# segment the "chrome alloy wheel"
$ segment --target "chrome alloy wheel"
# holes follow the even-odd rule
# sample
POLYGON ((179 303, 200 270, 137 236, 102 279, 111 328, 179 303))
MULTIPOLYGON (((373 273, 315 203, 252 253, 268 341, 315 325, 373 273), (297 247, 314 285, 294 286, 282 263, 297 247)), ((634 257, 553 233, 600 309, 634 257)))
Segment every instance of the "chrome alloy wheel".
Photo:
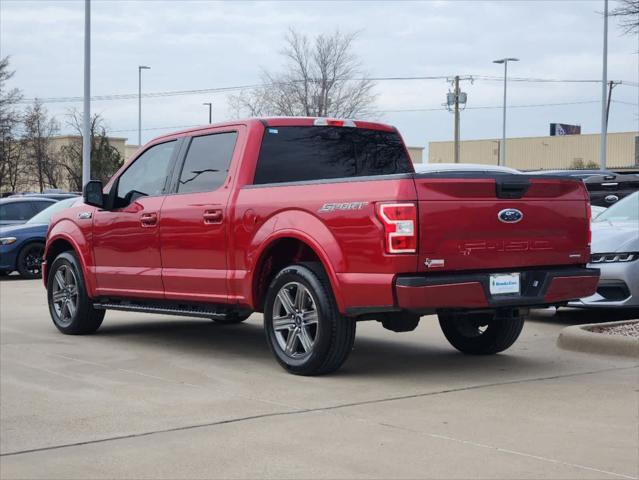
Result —
POLYGON ((52 294, 52 301, 56 315, 57 315, 59 324, 64 327, 69 325, 72 321, 78 308, 78 303, 79 299, 78 292, 78 283, 76 275, 72 268, 67 265, 62 265, 55 271, 52 294))
POLYGON ((311 354, 318 334, 318 312, 313 297, 305 286, 298 282, 289 282, 280 289, 274 302, 272 314, 272 325, 278 345, 287 356, 296 359, 303 359, 311 354))

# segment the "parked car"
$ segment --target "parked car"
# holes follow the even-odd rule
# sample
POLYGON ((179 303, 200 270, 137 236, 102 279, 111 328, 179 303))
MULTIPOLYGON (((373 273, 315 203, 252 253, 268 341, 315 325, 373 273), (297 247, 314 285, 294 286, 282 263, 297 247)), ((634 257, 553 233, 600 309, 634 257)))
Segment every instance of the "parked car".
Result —
POLYGON ((595 218, 603 212, 607 210, 607 208, 605 207, 591 205, 591 216, 593 219, 595 218))
POLYGON ((542 170, 530 172, 531 174, 553 176, 567 176, 584 179, 593 176, 601 175, 610 176, 612 179, 617 174, 613 171, 605 169, 603 171, 599 169, 571 169, 562 170, 557 169, 553 170, 542 170))
POLYGON ((60 200, 77 197, 81 193, 67 192, 51 192, 47 193, 29 193, 17 195, 13 195, 11 198, 19 197, 38 198, 46 198, 55 200, 59 201, 60 200))
POLYGON ((0 199, 0 226, 9 225, 14 225, 23 224, 35 215, 56 202, 57 201, 48 198, 32 197, 22 197, 13 197, 0 199))
POLYGON ((24 224, 20 225, 0 227, 0 276, 5 276, 17 270, 23 278, 36 278, 40 277, 45 240, 50 220, 53 214, 70 207, 75 203, 81 202, 81 198, 77 197, 51 203, 49 207, 34 216, 24 224))
POLYGON ((589 267, 599 268, 601 272, 600 280, 595 294, 570 303, 570 306, 581 307, 628 307, 639 308, 639 192, 635 192, 609 208, 592 221, 592 252, 589 267))
POLYGON ((583 180, 589 193, 591 204, 597 206, 608 207, 623 198, 639 190, 639 176, 632 174, 620 174, 607 170, 603 171, 599 170, 555 170, 551 171, 544 171, 534 172, 534 174, 541 175, 553 175, 551 176, 564 175, 579 178, 583 180))
POLYGON ((357 320, 376 320, 392 332, 414 331, 422 315, 437 313, 445 336, 456 349, 470 354, 493 354, 509 348, 521 333, 527 307, 559 305, 595 292, 599 270, 586 268, 589 255, 589 218, 587 191, 581 181, 495 172, 415 172, 404 144, 396 128, 377 123, 319 118, 269 118, 233 122, 175 133, 157 138, 145 146, 105 186, 95 180, 85 186, 84 203, 54 216, 48 233, 43 271, 51 317, 57 329, 66 334, 92 333, 100 327, 107 309, 204 317, 223 323, 243 322, 253 311, 263 312, 266 338, 276 360, 291 373, 309 375, 337 370, 352 350, 357 320))

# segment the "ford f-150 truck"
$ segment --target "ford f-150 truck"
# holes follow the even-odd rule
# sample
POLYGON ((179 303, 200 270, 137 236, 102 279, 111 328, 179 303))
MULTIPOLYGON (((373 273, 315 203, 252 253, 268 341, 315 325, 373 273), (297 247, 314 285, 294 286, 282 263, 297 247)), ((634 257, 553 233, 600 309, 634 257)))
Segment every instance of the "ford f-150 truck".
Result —
POLYGON ((341 366, 353 348, 357 320, 377 320, 386 328, 398 332, 414 330, 421 316, 436 313, 446 338, 460 351, 473 354, 493 354, 507 349, 519 337, 527 308, 561 304, 595 293, 599 270, 585 268, 589 259, 590 211, 586 189, 580 180, 486 171, 458 171, 415 173, 402 138, 395 128, 378 123, 320 118, 271 118, 232 122, 174 133, 149 142, 104 185, 94 180, 85 186, 84 202, 54 217, 49 229, 42 271, 53 323, 65 334, 90 334, 100 327, 107 309, 203 317, 227 324, 244 321, 252 312, 263 312, 266 339, 277 361, 291 373, 309 375, 333 371, 341 366))

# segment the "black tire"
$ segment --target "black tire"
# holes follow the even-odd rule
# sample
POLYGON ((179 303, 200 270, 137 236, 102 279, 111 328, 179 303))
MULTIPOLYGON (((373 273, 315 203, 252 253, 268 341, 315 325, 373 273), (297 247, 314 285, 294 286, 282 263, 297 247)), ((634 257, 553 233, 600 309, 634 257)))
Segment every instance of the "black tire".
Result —
POLYGON ((464 353, 478 355, 484 355, 495 354, 505 350, 512 346, 519 336, 523 328, 524 320, 523 316, 515 316, 508 318, 498 317, 492 312, 475 314, 439 314, 439 322, 443 332, 450 344, 458 350, 464 353))
MULTIPOLYGON (((104 310, 94 309, 92 300, 87 295, 82 269, 75 253, 71 251, 65 251, 58 255, 51 265, 47 280, 47 295, 50 314, 54 324, 62 333, 74 335, 95 333, 101 325, 105 314, 104 310), (73 278, 76 288, 69 287, 63 290, 56 276, 59 272, 65 280, 73 278), (73 313, 69 306, 63 304, 67 298, 74 303, 73 313), (54 301, 54 295, 62 295, 62 300, 54 301), (74 296, 73 291, 77 291, 74 296)), ((69 286, 73 282, 69 281, 69 286)))
POLYGON ((250 317, 251 313, 239 313, 235 312, 230 314, 223 318, 212 318, 213 321, 219 324, 225 325, 236 324, 240 323, 246 320, 250 317))
POLYGON ((356 326, 354 319, 344 316, 339 313, 329 281, 321 265, 314 263, 288 266, 279 272, 273 280, 266 295, 264 314, 264 326, 268 345, 282 367, 291 373, 299 375, 320 375, 335 371, 344 363, 353 348, 356 326), (298 304, 297 293, 298 285, 303 286, 301 307, 294 319, 289 320, 287 315, 278 316, 278 333, 274 327, 274 309, 278 309, 280 313, 287 312, 278 294, 282 292, 295 293, 294 305, 290 304, 291 308, 298 304), (296 345, 295 351, 287 353, 289 338, 293 338, 292 345, 296 345), (312 339, 311 348, 307 350, 302 339, 305 338, 307 343, 312 339), (281 344, 284 339, 284 332, 287 332, 285 349, 281 344), (287 326, 282 326, 281 322, 292 322, 287 326), (288 337, 295 334, 298 338, 288 337), (304 309, 304 301, 308 308, 304 309), (297 352, 300 348, 305 352, 297 352))
POLYGON ((34 279, 41 278, 41 265, 44 252, 44 243, 35 241, 37 242, 31 242, 21 248, 17 261, 17 269, 21 277, 27 279, 34 279))

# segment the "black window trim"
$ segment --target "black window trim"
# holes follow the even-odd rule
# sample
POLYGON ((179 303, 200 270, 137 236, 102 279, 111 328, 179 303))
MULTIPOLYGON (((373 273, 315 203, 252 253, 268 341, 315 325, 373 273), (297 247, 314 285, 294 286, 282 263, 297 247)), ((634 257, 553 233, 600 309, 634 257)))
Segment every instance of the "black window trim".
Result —
POLYGON ((405 173, 400 173, 380 175, 362 176, 343 177, 328 179, 307 180, 284 182, 275 182, 255 184, 255 183, 242 186, 243 189, 254 189, 270 187, 284 187, 310 185, 332 184, 337 183, 363 182, 394 180, 411 179, 416 175, 410 171, 405 173))
POLYGON ((168 190, 175 166, 176 161, 181 150, 184 139, 180 137, 152 144, 139 153, 136 157, 130 160, 125 170, 120 173, 114 182, 108 194, 108 209, 111 210, 115 204, 116 196, 119 185, 120 178, 124 175, 133 164, 147 152, 153 148, 162 145, 174 142, 176 142, 176 145, 170 160, 164 185, 161 194, 157 195, 148 195, 143 198, 154 198, 168 195, 168 190))
POLYGON ((229 179, 230 168, 232 165, 238 147, 240 135, 240 130, 236 128, 222 130, 204 133, 198 132, 198 135, 190 135, 186 137, 183 137, 183 142, 181 146, 180 151, 175 163, 167 191, 166 195, 183 195, 214 192, 225 186, 229 179), (215 135, 224 134, 226 133, 237 133, 236 142, 231 157, 229 165, 229 171, 223 183, 214 190, 209 190, 201 192, 178 192, 179 182, 185 163, 186 158, 192 142, 194 138, 215 135))

